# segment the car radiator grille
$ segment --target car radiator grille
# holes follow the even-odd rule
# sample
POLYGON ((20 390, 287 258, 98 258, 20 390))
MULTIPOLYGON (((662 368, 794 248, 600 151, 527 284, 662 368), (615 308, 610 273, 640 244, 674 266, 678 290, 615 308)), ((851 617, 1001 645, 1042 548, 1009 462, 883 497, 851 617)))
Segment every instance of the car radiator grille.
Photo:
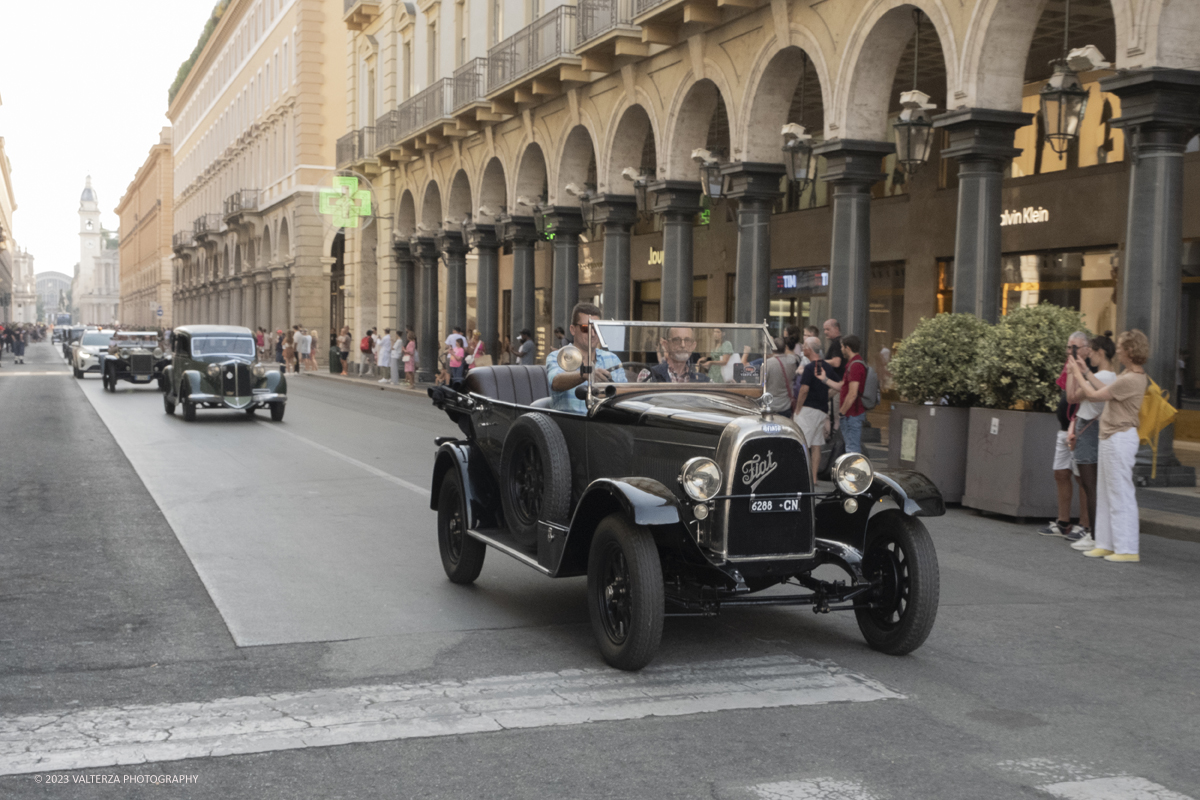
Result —
POLYGON ((152 355, 146 354, 134 354, 130 356, 130 370, 134 375, 145 376, 152 374, 154 369, 154 359, 152 355))
POLYGON ((227 364, 222 366, 221 376, 222 382, 222 392, 224 397, 235 397, 252 395, 252 384, 249 364, 227 364))
POLYGON ((799 512, 751 513, 750 495, 811 492, 811 482, 803 444, 797 440, 768 437, 760 437, 749 440, 738 454, 730 493, 736 497, 728 502, 726 553, 729 558, 741 558, 778 554, 810 554, 814 547, 812 500, 808 497, 799 499, 799 512), (759 476, 762 480, 753 486, 759 476))

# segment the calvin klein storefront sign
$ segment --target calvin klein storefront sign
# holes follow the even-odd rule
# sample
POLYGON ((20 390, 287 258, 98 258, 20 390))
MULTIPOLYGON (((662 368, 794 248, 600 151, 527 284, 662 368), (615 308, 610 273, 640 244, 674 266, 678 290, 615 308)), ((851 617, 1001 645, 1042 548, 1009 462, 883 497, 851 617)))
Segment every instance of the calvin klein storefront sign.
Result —
POLYGON ((1049 222, 1049 211, 1042 207, 1028 206, 1022 209, 1011 211, 1002 212, 1000 223, 1002 227, 1015 225, 1039 223, 1049 222))

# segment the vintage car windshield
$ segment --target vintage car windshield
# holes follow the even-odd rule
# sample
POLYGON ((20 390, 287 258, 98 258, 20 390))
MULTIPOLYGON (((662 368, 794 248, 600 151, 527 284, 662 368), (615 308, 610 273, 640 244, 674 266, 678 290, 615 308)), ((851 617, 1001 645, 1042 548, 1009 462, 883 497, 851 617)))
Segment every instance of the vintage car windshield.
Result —
POLYGON ((111 333, 100 332, 90 332, 84 334, 79 343, 84 346, 108 346, 112 337, 111 333))
MULTIPOLYGON (((760 325, 697 323, 620 322, 607 320, 593 322, 590 333, 596 341, 597 351, 606 351, 620 361, 622 371, 608 370, 613 380, 605 381, 599 372, 593 383, 684 383, 754 387, 762 385, 764 351, 770 352, 770 340, 764 327, 760 325)), ((612 364, 611 356, 597 355, 597 366, 603 366, 606 359, 612 364)))
POLYGON ((121 347, 133 348, 137 347, 151 349, 157 348, 158 344, 157 336, 153 334, 117 334, 112 337, 112 344, 121 347))
POLYGON ((219 356, 232 356, 246 358, 254 358, 256 351, 254 338, 247 336, 214 335, 210 336, 193 336, 191 343, 192 357, 219 356))

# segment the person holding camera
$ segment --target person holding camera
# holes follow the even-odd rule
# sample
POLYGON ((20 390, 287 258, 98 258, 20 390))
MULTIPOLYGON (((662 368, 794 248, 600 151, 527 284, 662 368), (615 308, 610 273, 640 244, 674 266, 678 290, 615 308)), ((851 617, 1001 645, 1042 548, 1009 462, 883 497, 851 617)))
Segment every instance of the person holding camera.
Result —
MULTIPOLYGON (((1075 358, 1087 359, 1091 352, 1088 336, 1084 331, 1076 331, 1069 337, 1066 350, 1066 363, 1056 383, 1060 390, 1060 399, 1056 412, 1061 430, 1056 435, 1053 469, 1057 492, 1058 510, 1057 518, 1037 531, 1041 535, 1062 537, 1073 543, 1082 539, 1091 523, 1085 499, 1080 508, 1080 525, 1071 525, 1071 508, 1073 493, 1072 479, 1078 472, 1068 441, 1068 431, 1078 410, 1078 404, 1069 401, 1067 392, 1069 368, 1075 358)), ((1080 483, 1081 497, 1084 491, 1080 483)))

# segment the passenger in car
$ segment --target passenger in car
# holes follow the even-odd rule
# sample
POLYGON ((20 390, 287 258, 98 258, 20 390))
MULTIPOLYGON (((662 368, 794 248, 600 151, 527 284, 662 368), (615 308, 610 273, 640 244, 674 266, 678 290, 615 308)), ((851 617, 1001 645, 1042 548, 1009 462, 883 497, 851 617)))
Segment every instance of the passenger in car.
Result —
MULTIPOLYGON (((596 348, 596 337, 591 335, 590 324, 600 319, 600 309, 592 303, 579 303, 572 309, 572 322, 570 326, 570 335, 574 343, 585 355, 585 365, 592 366, 593 380, 602 383, 616 382, 623 383, 627 380, 619 358, 609 351, 596 348)), ((559 349, 546 355, 546 368, 552 403, 551 407, 557 410, 586 415, 586 403, 575 396, 575 388, 588 381, 582 370, 566 371, 558 364, 559 349)))
POLYGON ((696 342, 693 328, 688 327, 671 327, 662 338, 661 350, 666 352, 667 358, 639 375, 639 382, 710 382, 710 377, 704 372, 699 370, 693 359, 696 342))

